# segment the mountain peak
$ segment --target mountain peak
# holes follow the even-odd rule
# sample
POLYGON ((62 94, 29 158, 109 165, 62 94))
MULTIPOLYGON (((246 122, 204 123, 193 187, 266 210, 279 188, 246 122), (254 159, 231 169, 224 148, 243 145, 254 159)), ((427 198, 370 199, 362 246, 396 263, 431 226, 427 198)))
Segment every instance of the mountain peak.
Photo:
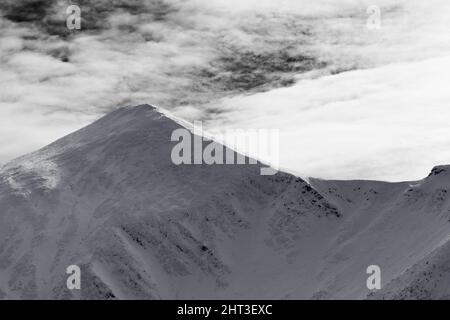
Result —
POLYGON ((428 177, 444 174, 442 173, 448 173, 450 170, 450 165, 440 165, 433 167, 433 168, 430 173, 428 177))
MULTIPOLYGON (((12 299, 60 298, 69 299, 229 298, 260 299, 289 298, 363 298, 367 295, 366 270, 368 265, 375 263, 383 268, 383 279, 391 280, 448 239, 450 203, 444 185, 448 179, 431 179, 422 186, 410 188, 404 183, 313 181, 316 188, 297 177, 281 172, 271 176, 261 176, 259 164, 225 165, 217 164, 179 165, 172 163, 171 152, 176 142, 171 140, 172 131, 183 127, 149 104, 117 109, 88 126, 69 135, 44 148, 10 163, 0 171, 0 295, 12 299), (83 281, 81 290, 69 291, 66 286, 67 266, 79 265, 83 281)), ((432 170, 434 175, 442 175, 448 166, 439 166, 432 170)))
MULTIPOLYGON (((310 224, 315 229, 328 227, 341 218, 339 212, 302 179, 280 172, 273 176, 260 176, 260 164, 225 165, 221 164, 177 165, 172 162, 171 153, 175 142, 171 140, 172 131, 182 126, 148 105, 117 109, 88 126, 12 163, 0 171, 0 251, 0 286, 7 297, 34 298, 64 297, 73 298, 128 298, 189 297, 196 291, 199 295, 228 294, 243 284, 239 281, 235 282, 231 274, 245 272, 254 277, 252 256, 264 261, 262 272, 276 259, 273 249, 286 256, 294 251, 301 229, 310 224), (79 293, 66 291, 66 267, 77 264, 83 272, 84 285, 79 293), (243 258, 235 259, 230 249, 243 258), (190 277, 204 280, 189 281, 190 277)), ((283 262, 287 270, 290 264, 283 262)))
POLYGON ((108 116, 118 115, 123 116, 129 116, 131 117, 136 116, 140 116, 154 112, 156 112, 160 114, 162 114, 163 113, 159 112, 157 108, 149 104, 141 104, 141 105, 120 107, 109 113, 104 116, 108 116))

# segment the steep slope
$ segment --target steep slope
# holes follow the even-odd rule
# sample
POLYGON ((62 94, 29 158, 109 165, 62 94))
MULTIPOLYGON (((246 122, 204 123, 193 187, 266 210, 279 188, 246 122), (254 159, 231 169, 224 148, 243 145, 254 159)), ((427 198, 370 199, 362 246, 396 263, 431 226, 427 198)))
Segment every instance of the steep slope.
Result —
MULTIPOLYGON (((332 254, 337 259, 347 259, 348 263, 332 285, 354 288, 358 288, 357 284, 369 277, 365 273, 367 265, 379 265, 382 272, 382 287, 441 246, 448 238, 450 234, 450 201, 448 195, 448 191, 450 187, 450 178, 447 167, 435 167, 429 177, 421 181, 414 182, 391 183, 371 181, 323 181, 315 179, 310 180, 311 184, 323 194, 325 198, 340 209, 344 215, 332 254), (355 276, 349 279, 348 274, 349 269, 354 269, 355 276)), ((345 291, 336 297, 349 298, 356 296, 363 297, 363 292, 351 291, 347 293, 345 291)))
POLYGON ((397 278, 388 283, 382 290, 373 293, 369 295, 368 299, 395 299, 399 300, 436 299, 450 299, 450 242, 448 241, 420 261, 409 268, 397 278))
POLYGON ((173 165, 170 156, 174 143, 170 141, 171 133, 180 126, 151 107, 144 105, 132 108, 121 108, 90 125, 34 153, 15 160, 1 169, 0 179, 0 287, 6 298, 188 298, 236 295, 232 291, 252 295, 253 287, 236 280, 240 277, 261 279, 253 271, 255 261, 264 263, 259 273, 278 272, 283 264, 272 270, 276 260, 285 260, 302 228, 334 223, 338 219, 339 213, 301 179, 282 173, 272 176, 260 176, 259 165, 173 165), (81 292, 66 290, 66 267, 73 264, 81 266, 83 276, 81 292))
POLYGON ((328 181, 311 179, 309 184, 297 177, 280 172, 273 176, 260 176, 260 164, 230 165, 175 165, 171 160, 172 147, 171 133, 182 126, 148 105, 118 109, 90 125, 36 152, 12 161, 0 170, 0 298, 129 299, 206 298, 283 299, 445 298, 449 294, 439 281, 448 277, 447 241, 450 234, 450 167, 437 167, 423 181, 395 183, 368 181, 328 181), (366 286, 368 265, 381 266, 383 291, 371 292, 366 286), (66 268, 74 264, 80 266, 82 273, 81 290, 68 290, 66 268))
MULTIPOLYGON (((423 253, 423 258, 419 259, 417 263, 413 264, 379 291, 369 295, 369 299, 450 299, 450 233, 442 235, 440 243, 434 243, 434 249, 423 253)), ((450 166, 439 166, 434 168, 429 176, 421 182, 406 191, 410 194, 414 193, 428 200, 421 211, 433 219, 437 219, 441 222, 443 226, 450 224, 450 206, 447 199, 447 195, 449 191, 450 173, 450 166)), ((422 227, 424 232, 434 234, 443 227, 432 229, 428 224, 424 223, 422 227)))

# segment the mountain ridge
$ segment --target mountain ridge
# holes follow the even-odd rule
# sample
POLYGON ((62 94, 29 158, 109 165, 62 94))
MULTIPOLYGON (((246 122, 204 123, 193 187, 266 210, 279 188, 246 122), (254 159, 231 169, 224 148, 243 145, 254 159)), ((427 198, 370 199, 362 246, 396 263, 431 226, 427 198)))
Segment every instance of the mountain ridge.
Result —
POLYGON ((406 270, 437 249, 450 231, 450 203, 447 197, 448 166, 438 166, 425 180, 393 184, 370 181, 351 181, 345 182, 311 179, 309 184, 301 178, 281 172, 273 176, 260 176, 261 164, 229 165, 174 165, 169 157, 175 142, 170 140, 171 132, 184 127, 149 105, 120 108, 89 125, 37 151, 13 160, 0 169, 0 298, 125 299, 209 298, 290 299, 363 299, 372 293, 365 287, 367 265, 379 264, 382 269, 383 285, 400 277, 406 270), (67 265, 79 265, 82 271, 82 290, 69 291, 65 286, 67 265))

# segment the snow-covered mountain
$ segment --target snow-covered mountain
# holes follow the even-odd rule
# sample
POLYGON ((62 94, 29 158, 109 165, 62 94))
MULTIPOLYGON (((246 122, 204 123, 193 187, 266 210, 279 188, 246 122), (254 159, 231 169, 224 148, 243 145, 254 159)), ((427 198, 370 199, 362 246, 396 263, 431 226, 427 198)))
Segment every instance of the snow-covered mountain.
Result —
POLYGON ((448 197, 450 185, 450 167, 436 167, 430 176, 419 182, 391 183, 367 181, 328 181, 311 179, 309 184, 300 178, 281 172, 273 176, 260 176, 260 165, 176 165, 171 162, 172 132, 182 126, 148 105, 118 109, 90 125, 38 151, 14 160, 0 170, 0 298, 62 298, 66 299, 153 298, 159 299, 178 298, 290 299, 385 298, 449 298, 450 288, 441 282, 450 277, 449 266, 450 203, 448 197), (372 293, 366 286, 368 265, 380 265, 383 290, 372 293), (79 265, 82 273, 81 290, 68 290, 66 268, 70 265, 79 265))

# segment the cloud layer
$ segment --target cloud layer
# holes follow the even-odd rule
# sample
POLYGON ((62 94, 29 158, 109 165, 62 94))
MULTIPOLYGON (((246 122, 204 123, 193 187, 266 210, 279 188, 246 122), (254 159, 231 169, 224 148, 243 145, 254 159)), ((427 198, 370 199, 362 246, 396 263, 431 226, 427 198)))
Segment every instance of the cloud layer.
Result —
POLYGON ((393 179, 414 178, 436 161, 448 162, 443 137, 428 135, 447 132, 441 122, 422 122, 430 108, 445 116, 444 95, 439 92, 448 79, 440 72, 450 50, 448 26, 449 6, 446 0, 422 1, 385 0, 381 1, 284 0, 280 1, 254 0, 78 1, 82 14, 82 31, 68 31, 65 25, 67 1, 7 0, 0 3, 0 113, 0 163, 44 145, 86 124, 107 111, 126 104, 152 103, 188 120, 206 120, 211 131, 228 127, 279 128, 290 143, 282 152, 281 158, 288 169, 304 174, 339 178, 356 177, 393 179), (394 140, 398 124, 392 124, 393 139, 387 139, 389 128, 381 119, 397 119, 405 113, 403 129, 406 133, 417 127, 416 136, 429 136, 426 146, 417 137, 414 143, 394 140), (381 30, 366 29, 367 7, 374 4, 381 8, 381 30))

